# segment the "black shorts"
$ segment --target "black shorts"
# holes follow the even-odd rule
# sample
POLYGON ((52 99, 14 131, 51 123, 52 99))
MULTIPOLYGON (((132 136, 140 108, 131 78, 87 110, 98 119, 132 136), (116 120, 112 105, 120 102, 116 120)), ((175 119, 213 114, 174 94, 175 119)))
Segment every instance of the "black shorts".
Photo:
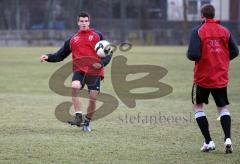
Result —
POLYGON ((100 91, 100 85, 101 77, 99 76, 89 76, 82 74, 84 73, 78 72, 73 72, 72 82, 73 81, 77 80, 80 81, 81 85, 82 85, 81 89, 84 88, 85 84, 87 85, 89 91, 90 90, 95 90, 100 91))
POLYGON ((221 88, 204 88, 199 86, 195 84, 193 84, 192 91, 192 103, 195 104, 201 104, 203 103, 208 104, 208 99, 210 92, 213 97, 217 107, 223 107, 229 104, 227 93, 227 87, 221 88))

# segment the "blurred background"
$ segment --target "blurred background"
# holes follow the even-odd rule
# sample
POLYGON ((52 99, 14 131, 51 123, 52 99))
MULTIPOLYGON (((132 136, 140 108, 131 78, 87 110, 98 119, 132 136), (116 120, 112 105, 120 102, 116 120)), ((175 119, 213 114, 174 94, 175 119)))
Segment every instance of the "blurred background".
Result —
POLYGON ((91 26, 97 30, 102 32, 106 39, 116 43, 127 41, 137 45, 186 45, 188 42, 188 36, 191 28, 200 23, 200 18, 199 14, 201 5, 206 3, 210 3, 214 5, 216 9, 216 18, 221 20, 224 25, 229 28, 239 44, 240 28, 240 0, 147 0, 132 0, 128 1, 122 0, 37 0, 0 0, 0 47, 37 46, 59 46, 63 44, 63 41, 76 32, 78 28, 76 24, 77 16, 80 11, 85 11, 91 14, 91 26))
MULTIPOLYGON (((239 58, 231 62, 229 74, 229 85, 228 89, 232 119, 232 133, 234 144, 234 155, 223 155, 223 133, 220 123, 216 120, 218 116, 214 101, 210 98, 209 104, 206 108, 206 113, 209 119, 210 129, 217 147, 215 151, 207 154, 199 153, 199 148, 203 140, 192 113, 191 93, 194 62, 187 60, 186 55, 188 39, 191 28, 201 23, 199 14, 201 5, 209 2, 216 7, 216 18, 221 20, 239 42, 240 24, 240 0, 89 0, 0 0, 0 152, 0 164, 11 163, 31 163, 35 164, 42 163, 135 163, 149 164, 154 163, 170 163, 177 164, 181 163, 196 164, 214 163, 221 164, 240 164, 240 114, 239 110, 240 102, 240 62, 239 58), (134 45, 130 51, 120 51, 120 45, 114 55, 112 61, 105 69, 105 78, 101 85, 101 93, 111 95, 118 100, 119 105, 114 112, 101 119, 92 122, 93 133, 88 134, 84 133, 78 128, 69 126, 59 121, 55 116, 56 108, 60 103, 72 101, 71 97, 57 94, 49 89, 49 80, 54 73, 71 61, 71 56, 62 62, 54 64, 40 62, 39 57, 43 54, 54 53, 63 45, 64 41, 78 31, 77 22, 77 17, 80 11, 88 11, 91 15, 91 26, 102 32, 106 39, 114 43, 120 43, 126 40, 134 45), (125 77, 126 83, 147 77, 149 70, 141 71, 146 66, 154 66, 154 68, 164 68, 169 72, 159 81, 159 85, 166 84, 174 88, 172 93, 161 98, 141 100, 137 99, 135 108, 128 108, 120 99, 114 88, 120 88, 126 84, 115 86, 111 79, 125 77), (127 71, 117 64, 120 60, 126 62, 126 68, 131 69, 137 66, 139 72, 133 73, 127 71), (137 121, 140 114, 141 120, 137 121)), ((147 94, 158 90, 154 84, 130 89, 134 99, 134 93, 147 94)), ((56 80, 56 83, 64 84, 67 88, 71 86, 71 75, 64 81, 56 80)), ((88 99, 81 98, 82 109, 86 114, 88 99)), ((102 101, 98 101, 97 108, 102 105, 102 101)), ((113 102, 108 100, 109 106, 113 102)))

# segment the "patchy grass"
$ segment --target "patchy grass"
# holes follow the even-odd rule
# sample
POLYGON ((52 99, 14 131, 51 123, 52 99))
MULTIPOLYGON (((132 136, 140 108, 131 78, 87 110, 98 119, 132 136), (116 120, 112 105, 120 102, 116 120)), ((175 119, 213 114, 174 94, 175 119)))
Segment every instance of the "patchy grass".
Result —
MULTIPOLYGON (((211 99, 210 103, 206 108, 206 113, 209 120, 211 133, 216 145, 216 150, 210 153, 201 153, 199 149, 203 142, 201 134, 193 118, 192 106, 190 96, 192 84, 193 64, 185 58, 186 47, 133 47, 131 51, 124 53, 117 51, 115 55, 124 55, 128 59, 127 64, 132 65, 136 64, 139 65, 146 64, 162 66, 168 70, 167 75, 159 81, 173 86, 173 92, 167 96, 155 99, 147 100, 137 100, 137 104, 135 108, 128 108, 118 97, 119 104, 118 108, 111 114, 101 119, 92 122, 92 133, 84 133, 78 128, 70 126, 57 120, 54 113, 56 106, 64 101, 71 101, 71 97, 66 97, 56 94, 49 89, 48 84, 49 79, 54 72, 70 60, 70 56, 65 62, 55 64, 49 63, 39 63, 39 55, 56 51, 57 48, 43 47, 41 48, 1 48, 0 55, 0 131, 0 163, 240 163, 240 158, 239 154, 240 150, 239 138, 240 134, 240 114, 238 110, 240 103, 239 99, 240 87, 239 83, 240 79, 240 63, 238 58, 231 63, 230 72, 229 97, 231 104, 229 107, 232 115, 232 130, 234 153, 227 155, 223 154, 223 133, 219 121, 216 120, 217 114, 214 102, 211 99)), ((101 86, 101 92, 110 94, 117 99, 117 95, 113 90, 110 73, 111 69, 111 63, 106 68, 106 77, 101 86)), ((88 101, 84 99, 82 105, 85 110, 88 101)), ((70 76, 66 84, 70 86, 70 76)))

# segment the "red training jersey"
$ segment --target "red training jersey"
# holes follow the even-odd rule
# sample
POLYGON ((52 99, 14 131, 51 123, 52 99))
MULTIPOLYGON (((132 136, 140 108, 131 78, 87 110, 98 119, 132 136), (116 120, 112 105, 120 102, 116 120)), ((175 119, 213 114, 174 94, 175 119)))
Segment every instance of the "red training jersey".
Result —
POLYGON ((228 72, 230 59, 229 54, 229 50, 228 43, 230 35, 229 31, 218 23, 220 23, 220 21, 212 19, 207 19, 203 25, 199 28, 198 33, 201 43, 201 57, 199 61, 195 63, 194 72, 194 82, 198 85, 205 88, 222 88, 227 86, 228 82, 228 72))
POLYGON ((87 31, 79 31, 71 38, 70 43, 70 48, 72 53, 73 69, 74 72, 78 71, 87 75, 94 76, 101 76, 103 79, 104 75, 104 71, 103 67, 100 69, 96 69, 92 67, 92 64, 97 63, 99 63, 101 60, 102 59, 98 56, 97 55, 94 49, 97 42, 99 42, 101 39, 99 34, 92 29, 88 29, 87 31))

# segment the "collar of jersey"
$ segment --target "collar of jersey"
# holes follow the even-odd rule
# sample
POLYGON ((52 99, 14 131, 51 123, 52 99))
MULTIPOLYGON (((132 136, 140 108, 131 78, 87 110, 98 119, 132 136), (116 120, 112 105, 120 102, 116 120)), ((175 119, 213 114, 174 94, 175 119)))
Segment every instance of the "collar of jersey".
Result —
POLYGON ((89 29, 85 31, 79 30, 78 33, 87 33, 93 30, 90 28, 89 29))
POLYGON ((203 22, 206 23, 215 23, 220 24, 220 20, 214 19, 205 19, 207 20, 203 22))

